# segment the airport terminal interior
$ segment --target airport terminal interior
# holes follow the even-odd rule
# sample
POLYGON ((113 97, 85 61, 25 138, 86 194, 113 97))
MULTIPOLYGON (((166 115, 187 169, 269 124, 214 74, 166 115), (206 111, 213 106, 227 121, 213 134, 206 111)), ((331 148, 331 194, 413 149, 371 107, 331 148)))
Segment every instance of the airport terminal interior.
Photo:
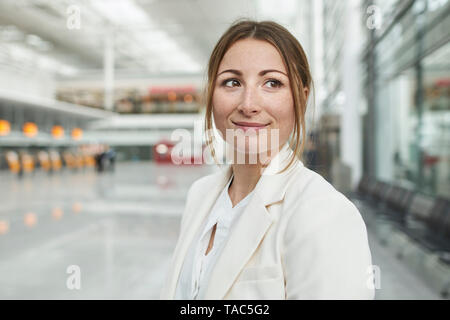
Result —
POLYGON ((417 299, 438 300, 450 298, 450 1, 446 0, 19 0, 0 0, 0 299, 158 299, 179 234, 187 193, 193 182, 220 169, 211 159, 206 142, 204 122, 206 111, 205 90, 209 57, 221 35, 238 19, 273 20, 288 29, 303 46, 312 71, 314 93, 307 102, 305 143, 302 162, 323 177, 356 205, 366 225, 374 270, 375 300, 417 299), (191 139, 180 149, 179 138, 187 134, 191 139), (182 150, 182 163, 174 158, 174 150, 182 150))

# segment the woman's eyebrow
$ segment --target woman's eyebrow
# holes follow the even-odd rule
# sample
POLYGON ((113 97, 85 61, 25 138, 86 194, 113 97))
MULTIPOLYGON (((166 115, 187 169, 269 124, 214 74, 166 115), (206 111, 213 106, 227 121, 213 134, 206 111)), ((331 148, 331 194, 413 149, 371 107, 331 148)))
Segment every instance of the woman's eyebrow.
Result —
MULTIPOLYGON (((277 72, 282 74, 286 76, 287 78, 287 74, 281 71, 274 69, 266 69, 268 70, 264 70, 260 71, 258 75, 260 76, 264 76, 266 74, 270 72, 277 72)), ((226 69, 228 70, 221 71, 217 76, 221 75, 223 73, 229 72, 235 74, 239 76, 242 76, 242 72, 238 70, 234 69, 226 69)))

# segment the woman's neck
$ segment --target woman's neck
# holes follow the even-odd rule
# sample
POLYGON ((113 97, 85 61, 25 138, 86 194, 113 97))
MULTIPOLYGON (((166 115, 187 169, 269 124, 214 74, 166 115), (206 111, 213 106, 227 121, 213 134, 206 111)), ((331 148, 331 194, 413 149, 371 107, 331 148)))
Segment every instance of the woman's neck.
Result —
MULTIPOLYGON (((233 207, 249 194, 254 189, 258 182, 262 174, 263 170, 268 164, 268 160, 265 165, 260 163, 252 164, 240 164, 234 163, 231 165, 232 169, 233 179, 228 189, 228 193, 230 197, 233 207)), ((272 159, 277 154, 272 154, 268 159, 272 159)))
POLYGON ((260 165, 253 164, 255 165, 232 164, 233 178, 231 183, 228 189, 228 193, 233 206, 233 207, 249 194, 255 187, 261 175, 260 172, 260 165))

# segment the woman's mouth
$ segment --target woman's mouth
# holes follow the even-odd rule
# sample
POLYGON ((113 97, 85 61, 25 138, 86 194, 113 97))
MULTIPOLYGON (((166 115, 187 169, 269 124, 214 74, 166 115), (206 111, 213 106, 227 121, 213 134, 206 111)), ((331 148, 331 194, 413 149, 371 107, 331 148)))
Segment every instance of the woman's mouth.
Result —
POLYGON ((263 124, 265 123, 251 122, 236 122, 232 121, 232 122, 237 128, 241 129, 245 132, 251 129, 257 131, 266 127, 271 123, 263 124))

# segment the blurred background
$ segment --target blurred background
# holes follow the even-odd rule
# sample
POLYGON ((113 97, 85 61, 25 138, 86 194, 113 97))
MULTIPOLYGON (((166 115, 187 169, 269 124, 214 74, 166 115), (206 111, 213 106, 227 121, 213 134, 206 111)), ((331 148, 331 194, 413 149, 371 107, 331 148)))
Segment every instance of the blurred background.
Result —
POLYGON ((0 299, 157 299, 176 243, 187 190, 193 181, 219 169, 205 161, 202 126, 205 107, 202 98, 209 55, 222 33, 238 18, 269 19, 282 24, 297 37, 307 53, 315 84, 315 99, 310 101, 307 118, 308 139, 303 163, 322 175, 357 205, 367 225, 373 258, 376 299, 448 299, 450 292, 450 1, 441 0, 132 0, 0 0, 0 299), (200 148, 185 148, 183 155, 190 164, 175 165, 170 153, 177 143, 172 134, 177 128, 192 134, 200 148))

